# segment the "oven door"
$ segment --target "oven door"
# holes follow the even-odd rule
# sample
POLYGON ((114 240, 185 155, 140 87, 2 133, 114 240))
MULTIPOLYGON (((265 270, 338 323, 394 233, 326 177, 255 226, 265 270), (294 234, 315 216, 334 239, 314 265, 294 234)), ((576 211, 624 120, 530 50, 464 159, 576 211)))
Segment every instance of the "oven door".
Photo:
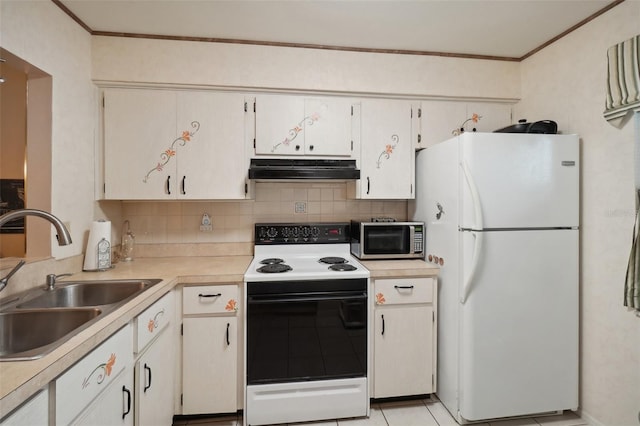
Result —
POLYGON ((247 283, 246 329, 247 333, 246 361, 247 365, 247 384, 251 385, 366 377, 367 369, 367 279, 362 279, 313 281, 253 282, 247 283))

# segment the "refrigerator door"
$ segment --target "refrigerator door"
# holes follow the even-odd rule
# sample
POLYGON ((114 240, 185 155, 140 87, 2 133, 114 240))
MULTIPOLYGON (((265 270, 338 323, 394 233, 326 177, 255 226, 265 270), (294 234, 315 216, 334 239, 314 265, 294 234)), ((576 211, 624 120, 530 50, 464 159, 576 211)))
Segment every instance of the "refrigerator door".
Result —
POLYGON ((578 230, 564 230, 532 230, 483 232, 483 242, 480 253, 472 253, 475 244, 473 232, 459 232, 463 252, 461 276, 466 277, 471 266, 471 257, 479 255, 479 263, 466 302, 460 305, 460 394, 459 417, 471 421, 530 414, 578 408, 578 230))
POLYGON ((577 135, 512 134, 500 133, 465 133, 458 138, 460 153, 458 167, 462 177, 459 181, 462 204, 460 219, 462 228, 504 229, 525 228, 572 227, 579 226, 579 143, 577 135), (482 224, 478 223, 477 207, 481 209, 482 224), (474 184, 478 194, 472 193, 474 184), (474 203, 474 194, 478 200, 474 203))

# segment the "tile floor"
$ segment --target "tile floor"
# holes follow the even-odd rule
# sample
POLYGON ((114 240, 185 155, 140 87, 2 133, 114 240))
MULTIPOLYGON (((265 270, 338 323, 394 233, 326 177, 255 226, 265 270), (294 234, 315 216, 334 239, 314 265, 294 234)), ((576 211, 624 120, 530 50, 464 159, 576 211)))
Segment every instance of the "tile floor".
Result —
MULTIPOLYGON (((435 398, 429 399, 380 403, 371 404, 370 418, 363 418, 345 419, 317 422, 297 423, 296 426, 457 426, 458 424, 442 404, 435 398)), ((566 412, 562 415, 507 420, 478 424, 474 426, 581 426, 588 423, 572 412, 566 412)), ((179 420, 175 422, 173 426, 242 426, 242 416, 230 416, 228 417, 220 417, 179 420)))

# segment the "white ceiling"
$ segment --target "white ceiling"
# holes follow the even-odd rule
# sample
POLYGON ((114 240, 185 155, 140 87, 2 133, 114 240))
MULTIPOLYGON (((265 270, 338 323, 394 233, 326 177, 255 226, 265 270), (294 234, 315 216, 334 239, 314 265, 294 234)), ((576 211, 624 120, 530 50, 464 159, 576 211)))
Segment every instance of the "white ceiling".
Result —
POLYGON ((338 47, 413 51, 520 58, 611 4, 614 0, 58 0, 94 32, 126 33, 167 36, 244 40, 248 41, 305 44, 338 47))

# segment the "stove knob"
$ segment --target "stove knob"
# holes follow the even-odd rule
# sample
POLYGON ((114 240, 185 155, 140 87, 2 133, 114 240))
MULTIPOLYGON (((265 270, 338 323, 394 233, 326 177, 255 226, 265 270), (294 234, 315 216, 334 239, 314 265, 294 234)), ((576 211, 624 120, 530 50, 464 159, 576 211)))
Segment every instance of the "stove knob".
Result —
POLYGON ((303 237, 308 238, 310 231, 309 227, 303 227, 302 229, 302 233, 303 237))
POLYGON ((267 230, 267 236, 270 238, 274 238, 276 237, 278 233, 276 228, 274 227, 272 227, 267 230))
POLYGON ((283 228, 282 232, 282 236, 286 238, 288 238, 291 234, 291 232, 289 228, 283 228))
POLYGON ((296 239, 297 237, 298 239, 299 233, 300 232, 298 227, 294 227, 292 231, 293 231, 293 235, 296 239))
POLYGON ((316 238, 318 237, 320 233, 320 229, 317 227, 312 227, 311 229, 311 233, 314 238, 316 238))

